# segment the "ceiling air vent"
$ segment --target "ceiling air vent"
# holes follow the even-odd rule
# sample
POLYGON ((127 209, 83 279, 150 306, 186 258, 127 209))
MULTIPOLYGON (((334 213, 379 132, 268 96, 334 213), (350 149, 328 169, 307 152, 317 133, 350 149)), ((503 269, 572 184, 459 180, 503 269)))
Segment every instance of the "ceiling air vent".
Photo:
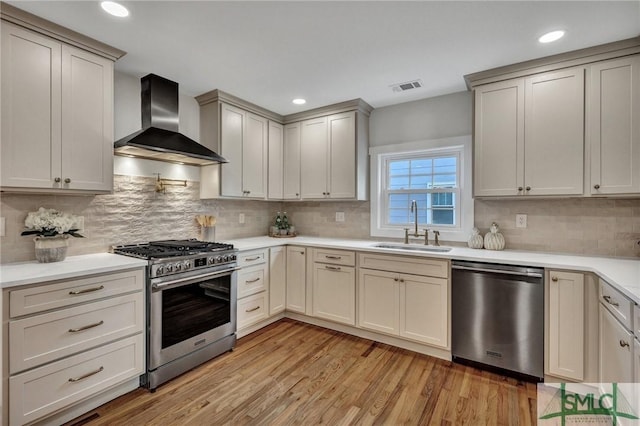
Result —
POLYGON ((394 84, 390 86, 394 92, 401 92, 422 87, 423 85, 422 81, 418 79, 418 80, 411 81, 397 84, 394 84))

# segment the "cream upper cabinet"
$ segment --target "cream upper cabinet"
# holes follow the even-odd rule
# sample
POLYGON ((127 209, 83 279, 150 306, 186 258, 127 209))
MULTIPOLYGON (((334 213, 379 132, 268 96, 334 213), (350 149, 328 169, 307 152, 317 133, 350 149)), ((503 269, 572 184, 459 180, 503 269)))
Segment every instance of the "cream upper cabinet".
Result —
POLYGON ((283 126, 280 124, 269 120, 268 129, 268 193, 267 198, 270 199, 281 200, 283 197, 283 146, 283 126))
POLYGON ((475 123, 474 146, 474 192, 476 196, 504 196, 521 194, 524 186, 524 82, 521 78, 513 81, 501 82, 479 87, 475 90, 475 123))
POLYGON ((550 271, 547 288, 548 300, 548 315, 547 319, 548 329, 547 337, 548 359, 546 374, 578 381, 582 381, 584 377, 584 327, 585 321, 584 308, 585 304, 584 289, 584 274, 556 271, 550 271))
POLYGON ((283 172, 283 199, 300 199, 301 171, 301 123, 292 123, 284 126, 284 151, 283 155, 284 159, 283 172))
POLYGON ((591 172, 590 191, 592 195, 640 193, 640 56, 636 55, 619 59, 597 63, 590 66, 590 75, 588 115, 588 135, 591 149, 591 172))
POLYGON ((0 185, 5 189, 16 190, 21 188, 53 191, 60 190, 82 190, 94 192, 111 191, 113 184, 113 61, 56 41, 33 32, 2 21, 2 142, 1 146, 2 166, 0 185))
POLYGON ((229 162, 225 164, 203 167, 203 193, 210 194, 214 197, 218 195, 215 186, 219 185, 219 195, 226 197, 236 197, 264 199, 267 193, 268 133, 269 124, 267 119, 231 105, 224 103, 219 103, 219 112, 217 109, 218 103, 212 103, 201 109, 201 129, 202 139, 211 138, 211 133, 219 131, 219 149, 219 154, 229 162), (218 123, 216 115, 220 113, 219 128, 210 129, 218 123), (219 183, 217 178, 219 169, 219 183))
POLYGON ((474 148, 475 152, 474 191, 476 196, 542 195, 583 195, 584 153, 584 67, 547 73, 477 87, 475 98, 475 133, 474 148))
POLYGON ((356 199, 356 189, 357 167, 356 111, 337 114, 308 120, 301 122, 301 198, 306 199, 356 199))
POLYGON ((292 246, 287 246, 286 279, 286 309, 290 311, 302 313, 306 313, 306 249, 302 247, 292 246))

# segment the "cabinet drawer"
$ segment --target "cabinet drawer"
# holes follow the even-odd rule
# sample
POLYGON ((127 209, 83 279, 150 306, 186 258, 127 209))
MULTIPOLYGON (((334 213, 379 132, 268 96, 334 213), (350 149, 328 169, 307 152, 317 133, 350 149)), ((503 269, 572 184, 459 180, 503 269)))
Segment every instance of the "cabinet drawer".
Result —
POLYGON ((334 264, 339 265, 351 266, 355 266, 355 253, 350 251, 337 250, 325 249, 314 249, 314 261, 317 262, 334 264))
POLYGON ((238 272, 237 295, 238 299, 263 291, 267 289, 267 281, 268 273, 267 264, 244 268, 238 272))
POLYGON ((125 293, 143 290, 144 286, 144 269, 129 271, 90 277, 75 280, 71 280, 22 289, 9 291, 9 313, 11 318, 17 317, 86 302, 125 293))
POLYGON ((600 280, 600 284, 599 297, 602 304, 629 330, 633 329, 632 321, 633 309, 633 303, 621 293, 610 285, 601 279, 600 280))
POLYGON ((266 263, 268 249, 260 249, 262 250, 257 250, 239 253, 237 257, 237 262, 239 267, 243 267, 266 263))
POLYGON ((12 374, 103 344, 143 331, 144 305, 142 292, 105 300, 9 322, 9 367, 12 374))
POLYGON ((15 376, 9 378, 9 391, 11 396, 9 404, 10 425, 20 425, 33 421, 100 392, 110 387, 140 375, 144 372, 144 341, 142 333, 102 347, 91 350, 15 376))
POLYGON ((263 292, 255 295, 250 296, 238 301, 237 324, 237 328, 240 329, 249 326, 262 320, 268 318, 268 307, 267 303, 268 299, 268 292, 263 292))
POLYGON ((441 278, 448 278, 450 267, 448 260, 442 260, 419 257, 380 255, 375 254, 361 253, 359 256, 359 267, 364 268, 385 271, 403 273, 436 277, 441 278))

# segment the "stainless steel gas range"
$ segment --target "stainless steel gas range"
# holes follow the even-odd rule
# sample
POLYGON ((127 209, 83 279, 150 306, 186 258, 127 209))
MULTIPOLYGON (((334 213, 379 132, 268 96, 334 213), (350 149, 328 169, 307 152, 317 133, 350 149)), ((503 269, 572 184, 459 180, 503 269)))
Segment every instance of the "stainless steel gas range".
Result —
POLYGON ((212 358, 232 349, 236 341, 236 300, 237 272, 236 251, 232 245, 191 240, 167 240, 141 244, 114 246, 112 251, 118 254, 148 259, 147 276, 147 372, 143 384, 153 391, 161 384, 191 369, 212 358))

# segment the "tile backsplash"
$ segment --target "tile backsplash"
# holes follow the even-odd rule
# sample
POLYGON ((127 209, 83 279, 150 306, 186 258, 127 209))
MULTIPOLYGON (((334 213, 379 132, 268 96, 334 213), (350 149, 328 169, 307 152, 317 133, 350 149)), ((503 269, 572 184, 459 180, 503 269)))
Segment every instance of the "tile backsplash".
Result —
MULTIPOLYGON (((3 193, 0 202, 0 216, 6 217, 6 237, 0 237, 0 264, 35 259, 32 236, 20 236, 27 213, 40 207, 53 208, 84 217, 85 228, 82 233, 87 238, 71 238, 69 255, 105 252, 113 245, 164 239, 199 238, 200 231, 194 217, 199 214, 211 214, 217 217, 216 239, 220 240, 265 235, 277 211, 286 211, 300 235, 363 239, 370 239, 370 202, 273 202, 236 200, 199 200, 199 181, 189 181, 187 187, 173 186, 167 187, 166 193, 155 193, 155 177, 146 177, 115 175, 113 194, 86 196, 15 194, 3 193), (344 212, 345 222, 336 222, 336 212, 344 212), (239 213, 245 214, 245 224, 239 224, 239 213)), ((484 235, 493 221, 497 222, 506 240, 506 249, 624 257, 640 257, 640 199, 576 199, 528 200, 475 200, 475 223, 484 235), (515 214, 527 214, 528 227, 523 229, 515 227, 515 214)))
POLYGON ((186 187, 168 186, 165 193, 155 193, 155 177, 146 177, 114 175, 114 190, 112 194, 92 196, 13 194, 3 192, 0 202, 0 215, 6 218, 6 236, 0 238, 0 263, 5 263, 35 259, 33 236, 19 236, 24 228, 24 220, 28 212, 35 211, 40 207, 52 208, 84 217, 85 230, 80 233, 87 238, 71 238, 68 254, 72 255, 105 252, 113 245, 167 239, 200 238, 200 229, 194 218, 199 214, 211 214, 217 217, 216 240, 265 235, 272 217, 282 204, 278 202, 220 200, 199 200, 199 182, 189 181, 186 187), (239 213, 245 213, 245 224, 239 224, 239 213))

